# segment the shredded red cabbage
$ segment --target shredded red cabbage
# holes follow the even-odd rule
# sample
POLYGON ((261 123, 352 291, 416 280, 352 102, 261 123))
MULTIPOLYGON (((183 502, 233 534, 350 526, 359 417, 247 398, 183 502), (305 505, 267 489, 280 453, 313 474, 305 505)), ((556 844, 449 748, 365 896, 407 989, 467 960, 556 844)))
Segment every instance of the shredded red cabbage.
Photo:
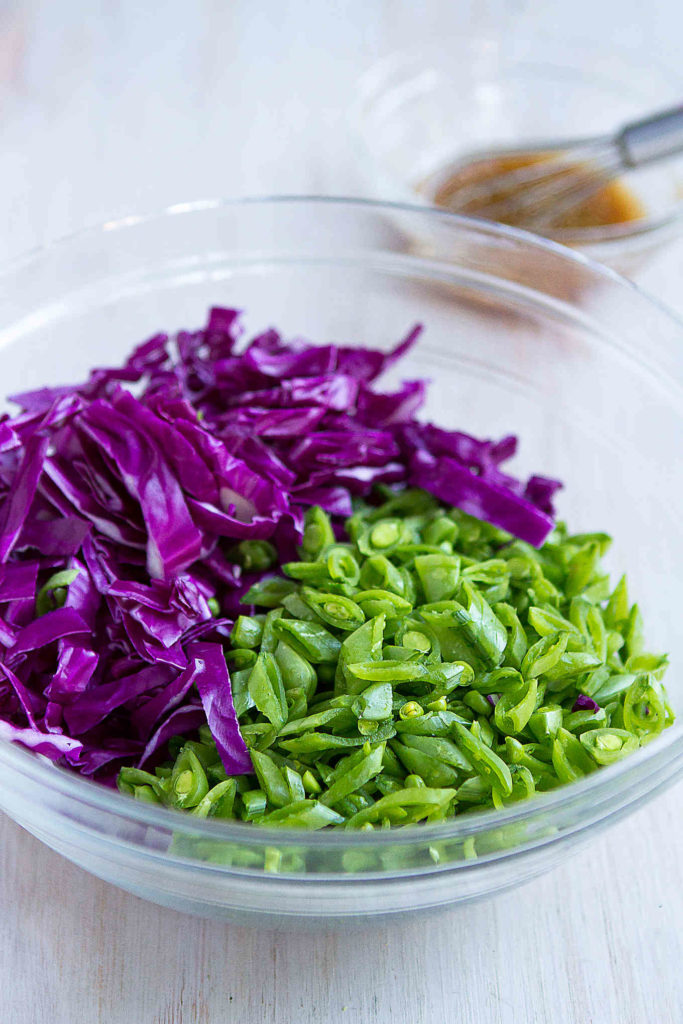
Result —
POLYGON ((593 699, 583 694, 579 694, 572 707, 572 711, 588 710, 596 712, 600 710, 600 705, 593 699))
POLYGON ((392 352, 287 342, 271 329, 242 346, 239 311, 216 308, 202 331, 156 336, 138 347, 122 367, 94 370, 84 385, 41 389, 13 397, 22 412, 0 418, 0 738, 12 740, 86 774, 110 781, 122 763, 141 765, 162 755, 169 737, 208 723, 228 773, 250 772, 251 760, 238 728, 223 648, 244 591, 259 575, 242 569, 237 546, 244 539, 270 539, 283 559, 294 557, 306 505, 319 504, 338 520, 352 513, 352 495, 367 496, 376 483, 417 486, 538 546, 552 529, 552 498, 560 483, 536 475, 523 485, 499 468, 516 450, 514 436, 494 442, 420 423, 413 418, 424 400, 425 383, 410 380, 393 393, 375 392, 371 383, 412 347, 422 331, 418 325, 392 352))

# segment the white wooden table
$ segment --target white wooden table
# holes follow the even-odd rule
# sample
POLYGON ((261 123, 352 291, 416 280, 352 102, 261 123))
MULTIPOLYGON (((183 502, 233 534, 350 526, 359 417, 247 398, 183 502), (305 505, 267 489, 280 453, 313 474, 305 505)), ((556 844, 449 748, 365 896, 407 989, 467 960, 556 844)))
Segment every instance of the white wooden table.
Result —
MULTIPOLYGON (((72 867, 6 819, 0 820, 0 1021, 4 1024, 293 1024, 532 1024, 680 1024, 683 1018, 682 922, 683 918, 683 830, 680 811, 683 788, 679 786, 587 848, 553 874, 494 901, 436 917, 358 933, 312 935, 259 932, 190 919, 125 895, 72 867)), ((278 3, 267 0, 167 0, 162 5, 94 0, 88 4, 0 0, 0 253, 3 257, 93 221, 199 196, 276 192, 356 192, 358 177, 345 136, 343 112, 358 70, 381 52, 486 20, 527 32, 543 26, 576 35, 582 12, 591 17, 591 33, 599 35, 600 19, 615 41, 637 42, 673 62, 679 57, 683 12, 676 0, 660 2, 645 14, 638 0, 593 4, 576 0, 563 15, 555 4, 542 13, 531 0, 407 3, 385 0, 278 3)), ((681 244, 643 275, 643 284, 683 312, 681 244)))

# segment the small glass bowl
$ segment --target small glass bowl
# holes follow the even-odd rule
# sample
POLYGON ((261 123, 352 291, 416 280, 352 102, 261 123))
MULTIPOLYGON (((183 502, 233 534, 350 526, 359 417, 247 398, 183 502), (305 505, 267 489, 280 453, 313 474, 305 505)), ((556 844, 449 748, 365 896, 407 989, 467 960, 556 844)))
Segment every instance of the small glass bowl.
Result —
MULTIPOLYGON (((599 50, 584 42, 539 38, 498 42, 489 38, 454 38, 441 45, 421 49, 419 54, 397 53, 378 61, 361 79, 358 98, 351 111, 352 130, 358 141, 360 166, 372 195, 398 201, 431 203, 444 171, 471 156, 500 148, 518 149, 554 140, 582 140, 615 132, 621 124, 680 102, 683 84, 652 65, 645 65, 599 50)), ((633 274, 665 243, 681 233, 683 222, 683 155, 664 162, 619 175, 647 212, 645 218, 603 227, 553 231, 551 239, 575 248, 623 273, 633 274)))
MULTIPOLYGON (((522 439, 518 473, 543 472, 565 480, 558 508, 577 531, 607 527, 615 537, 610 569, 628 571, 654 650, 670 650, 673 663, 667 681, 674 706, 683 707, 680 667, 683 655, 678 595, 683 574, 682 463, 676 456, 683 425, 682 324, 629 283, 571 251, 520 232, 430 209, 351 200, 287 198, 178 205, 157 216, 112 222, 37 251, 0 274, 0 377, 3 394, 83 379, 91 367, 118 363, 136 342, 158 331, 201 325, 211 304, 242 306, 248 332, 274 325, 287 334, 317 341, 390 347, 417 319, 425 324, 424 337, 397 370, 401 378, 430 378, 426 418, 494 438, 515 430, 522 439), (429 253, 417 253, 409 239, 429 235, 429 253)), ((207 916, 283 927, 340 924, 447 906, 494 894, 536 876, 676 779, 683 771, 683 727, 677 723, 649 746, 579 782, 504 809, 456 817, 446 824, 363 833, 268 830, 255 825, 207 820, 143 803, 55 766, 22 748, 0 740, 0 808, 58 852, 102 878, 152 901, 207 916)))

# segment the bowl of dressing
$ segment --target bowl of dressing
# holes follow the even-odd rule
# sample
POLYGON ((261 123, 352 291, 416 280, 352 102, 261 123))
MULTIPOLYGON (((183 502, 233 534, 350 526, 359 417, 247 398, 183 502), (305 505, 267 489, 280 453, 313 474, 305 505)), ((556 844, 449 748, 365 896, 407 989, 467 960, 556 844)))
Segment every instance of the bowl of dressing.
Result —
MULTIPOLYGON (((431 205, 477 217, 477 209, 457 209, 457 195, 463 184, 481 184, 495 175, 529 165, 538 158, 538 143, 564 139, 571 143, 613 132, 622 124, 681 100, 683 81, 652 65, 640 66, 626 55, 609 54, 582 41, 541 39, 501 41, 473 36, 412 53, 395 53, 380 60, 363 75, 351 115, 365 184, 374 195, 431 205)), ((623 173, 561 218, 544 235, 625 273, 634 274, 660 247, 680 235, 683 224, 683 156, 623 173)), ((521 217, 512 226, 528 228, 521 217)))

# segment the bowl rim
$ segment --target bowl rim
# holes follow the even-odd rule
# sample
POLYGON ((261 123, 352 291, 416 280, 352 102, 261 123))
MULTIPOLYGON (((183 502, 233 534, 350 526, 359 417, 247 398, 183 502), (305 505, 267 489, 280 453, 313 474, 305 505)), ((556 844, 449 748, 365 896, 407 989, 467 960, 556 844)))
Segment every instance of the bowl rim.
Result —
MULTIPOLYGON (((404 71, 403 82, 415 73, 433 68, 435 59, 444 57, 443 47, 433 44, 417 48, 403 47, 387 52, 365 67, 356 80, 355 94, 347 109, 347 120, 356 141, 362 148, 364 157, 380 168, 386 167, 375 154, 366 129, 369 107, 380 99, 387 89, 396 87, 388 79, 398 71, 404 71)), ((683 182, 680 196, 665 213, 619 224, 588 228, 560 229, 554 232, 553 239, 560 244, 576 246, 588 251, 607 254, 620 243, 627 247, 655 235, 663 241, 675 234, 683 221, 683 182)), ((544 43, 560 46, 559 36, 545 32, 533 35, 535 43, 539 48, 538 56, 518 46, 525 41, 517 39, 508 48, 490 34, 483 34, 460 40, 460 46, 468 52, 497 52, 502 66, 573 70, 578 78, 584 78, 588 73, 558 59, 557 54, 544 58, 541 49, 544 43)), ((616 53, 581 37, 562 37, 563 47, 570 53, 589 50, 596 59, 606 56, 626 71, 636 69, 651 76, 652 64, 646 64, 635 47, 626 47, 616 53)), ((656 70, 660 80, 679 92, 683 87, 683 76, 678 75, 668 66, 657 65, 656 70)), ((416 197, 414 202, 420 202, 420 193, 407 182, 394 176, 395 185, 402 185, 416 197)), ((434 203, 425 194, 421 204, 434 207, 434 203)), ((617 84, 611 77, 601 76, 604 81, 617 84)))
MULTIPOLYGON (((670 785, 683 771, 683 724, 677 723, 650 743, 618 762, 567 785, 499 810, 493 808, 454 818, 448 822, 368 833, 339 830, 314 832, 303 829, 254 828, 252 823, 218 819, 199 819, 178 810, 132 800, 128 795, 60 766, 14 742, 0 738, 0 764, 14 768, 32 780, 69 798, 81 798, 83 803, 142 824, 158 826, 176 833, 186 831, 196 836, 234 841, 243 845, 270 846, 276 841, 282 846, 292 845, 334 848, 352 845, 420 845, 430 841, 464 838, 519 821, 530 821, 556 809, 567 810, 591 795, 606 795, 622 776, 637 775, 640 765, 663 764, 678 765, 665 781, 670 785)), ((132 214, 90 225, 33 248, 0 266, 0 281, 69 246, 107 233, 146 226, 177 216, 190 216, 242 206, 337 206, 388 214, 402 213, 428 220, 438 220, 481 235, 505 239, 529 248, 553 253, 556 257, 585 268, 596 276, 632 293, 679 328, 683 342, 683 318, 628 279, 584 254, 522 229, 457 214, 436 207, 361 197, 295 194, 205 199, 177 203, 146 214, 132 214)), ((501 851, 502 855, 515 853, 519 848, 501 851)))

